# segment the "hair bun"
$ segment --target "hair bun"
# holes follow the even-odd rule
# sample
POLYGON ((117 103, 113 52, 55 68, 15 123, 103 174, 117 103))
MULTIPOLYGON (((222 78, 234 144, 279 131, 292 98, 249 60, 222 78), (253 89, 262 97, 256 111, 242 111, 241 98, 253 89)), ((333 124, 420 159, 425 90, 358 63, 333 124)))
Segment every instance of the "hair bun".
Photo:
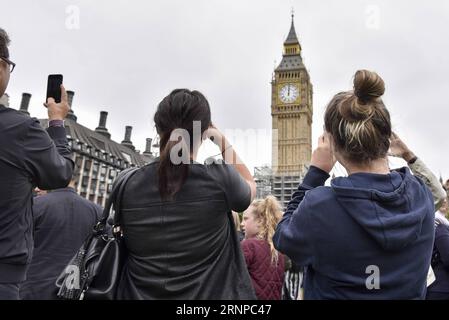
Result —
POLYGON ((371 71, 365 70, 360 70, 355 73, 354 79, 354 93, 360 101, 365 103, 378 98, 384 94, 385 90, 385 85, 383 79, 376 73, 371 71))

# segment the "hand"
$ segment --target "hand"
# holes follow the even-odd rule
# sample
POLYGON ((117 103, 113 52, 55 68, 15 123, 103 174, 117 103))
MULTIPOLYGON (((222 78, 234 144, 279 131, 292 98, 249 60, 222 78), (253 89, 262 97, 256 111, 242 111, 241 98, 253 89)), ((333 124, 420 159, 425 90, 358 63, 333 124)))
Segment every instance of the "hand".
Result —
POLYGON ((208 138, 222 150, 225 149, 226 144, 226 140, 223 134, 211 123, 209 127, 206 131, 205 133, 207 138, 208 138))
POLYGON ((311 161, 311 165, 315 166, 328 173, 331 171, 336 162, 332 149, 331 144, 329 133, 325 133, 319 137, 318 143, 318 147, 313 151, 311 161))
POLYGON ((399 137, 397 134, 393 132, 390 139, 390 146, 389 155, 402 158, 403 159, 407 162, 408 162, 415 157, 415 155, 408 147, 399 137))
POLYGON ((53 98, 48 98, 46 103, 44 103, 48 110, 48 116, 49 120, 64 120, 68 113, 70 109, 70 107, 68 103, 68 98, 67 93, 63 85, 61 85, 61 102, 57 104, 53 98))

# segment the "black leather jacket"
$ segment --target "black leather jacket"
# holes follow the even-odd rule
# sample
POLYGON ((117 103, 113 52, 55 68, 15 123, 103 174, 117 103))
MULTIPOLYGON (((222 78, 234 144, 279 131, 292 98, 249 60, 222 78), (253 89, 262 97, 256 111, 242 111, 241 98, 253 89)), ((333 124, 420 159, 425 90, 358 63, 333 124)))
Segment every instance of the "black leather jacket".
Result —
POLYGON ((129 256, 123 275, 117 299, 256 299, 240 247, 232 217, 231 210, 243 212, 250 204, 250 188, 232 166, 221 164, 202 165, 198 164, 191 165, 187 180, 172 202, 165 202, 160 199, 157 180, 157 172, 158 160, 140 169, 127 183, 122 204, 122 227, 129 256))

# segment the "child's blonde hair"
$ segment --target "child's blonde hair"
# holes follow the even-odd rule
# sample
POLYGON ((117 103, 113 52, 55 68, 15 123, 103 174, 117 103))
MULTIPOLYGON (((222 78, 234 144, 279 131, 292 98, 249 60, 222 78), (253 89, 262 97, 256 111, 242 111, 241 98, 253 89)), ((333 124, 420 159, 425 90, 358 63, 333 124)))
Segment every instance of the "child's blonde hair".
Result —
POLYGON ((264 199, 260 199, 253 201, 251 205, 254 209, 252 212, 254 216, 255 220, 260 221, 260 229, 257 238, 267 241, 270 247, 271 255, 271 260, 273 264, 277 264, 278 260, 278 251, 274 247, 273 241, 272 239, 276 229, 277 225, 282 217, 282 209, 277 199, 274 196, 270 195, 264 199))

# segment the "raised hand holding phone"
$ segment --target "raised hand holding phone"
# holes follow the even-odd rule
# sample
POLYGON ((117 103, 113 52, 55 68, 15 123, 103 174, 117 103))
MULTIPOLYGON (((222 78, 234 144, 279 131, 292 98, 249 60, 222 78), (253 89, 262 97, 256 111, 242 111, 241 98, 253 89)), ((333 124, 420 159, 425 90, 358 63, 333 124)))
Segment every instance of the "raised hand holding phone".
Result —
POLYGON ((63 85, 61 83, 60 88, 60 101, 58 104, 53 97, 49 97, 44 105, 47 107, 49 120, 64 120, 66 117, 70 109, 70 107, 68 103, 68 98, 67 93, 63 85))

